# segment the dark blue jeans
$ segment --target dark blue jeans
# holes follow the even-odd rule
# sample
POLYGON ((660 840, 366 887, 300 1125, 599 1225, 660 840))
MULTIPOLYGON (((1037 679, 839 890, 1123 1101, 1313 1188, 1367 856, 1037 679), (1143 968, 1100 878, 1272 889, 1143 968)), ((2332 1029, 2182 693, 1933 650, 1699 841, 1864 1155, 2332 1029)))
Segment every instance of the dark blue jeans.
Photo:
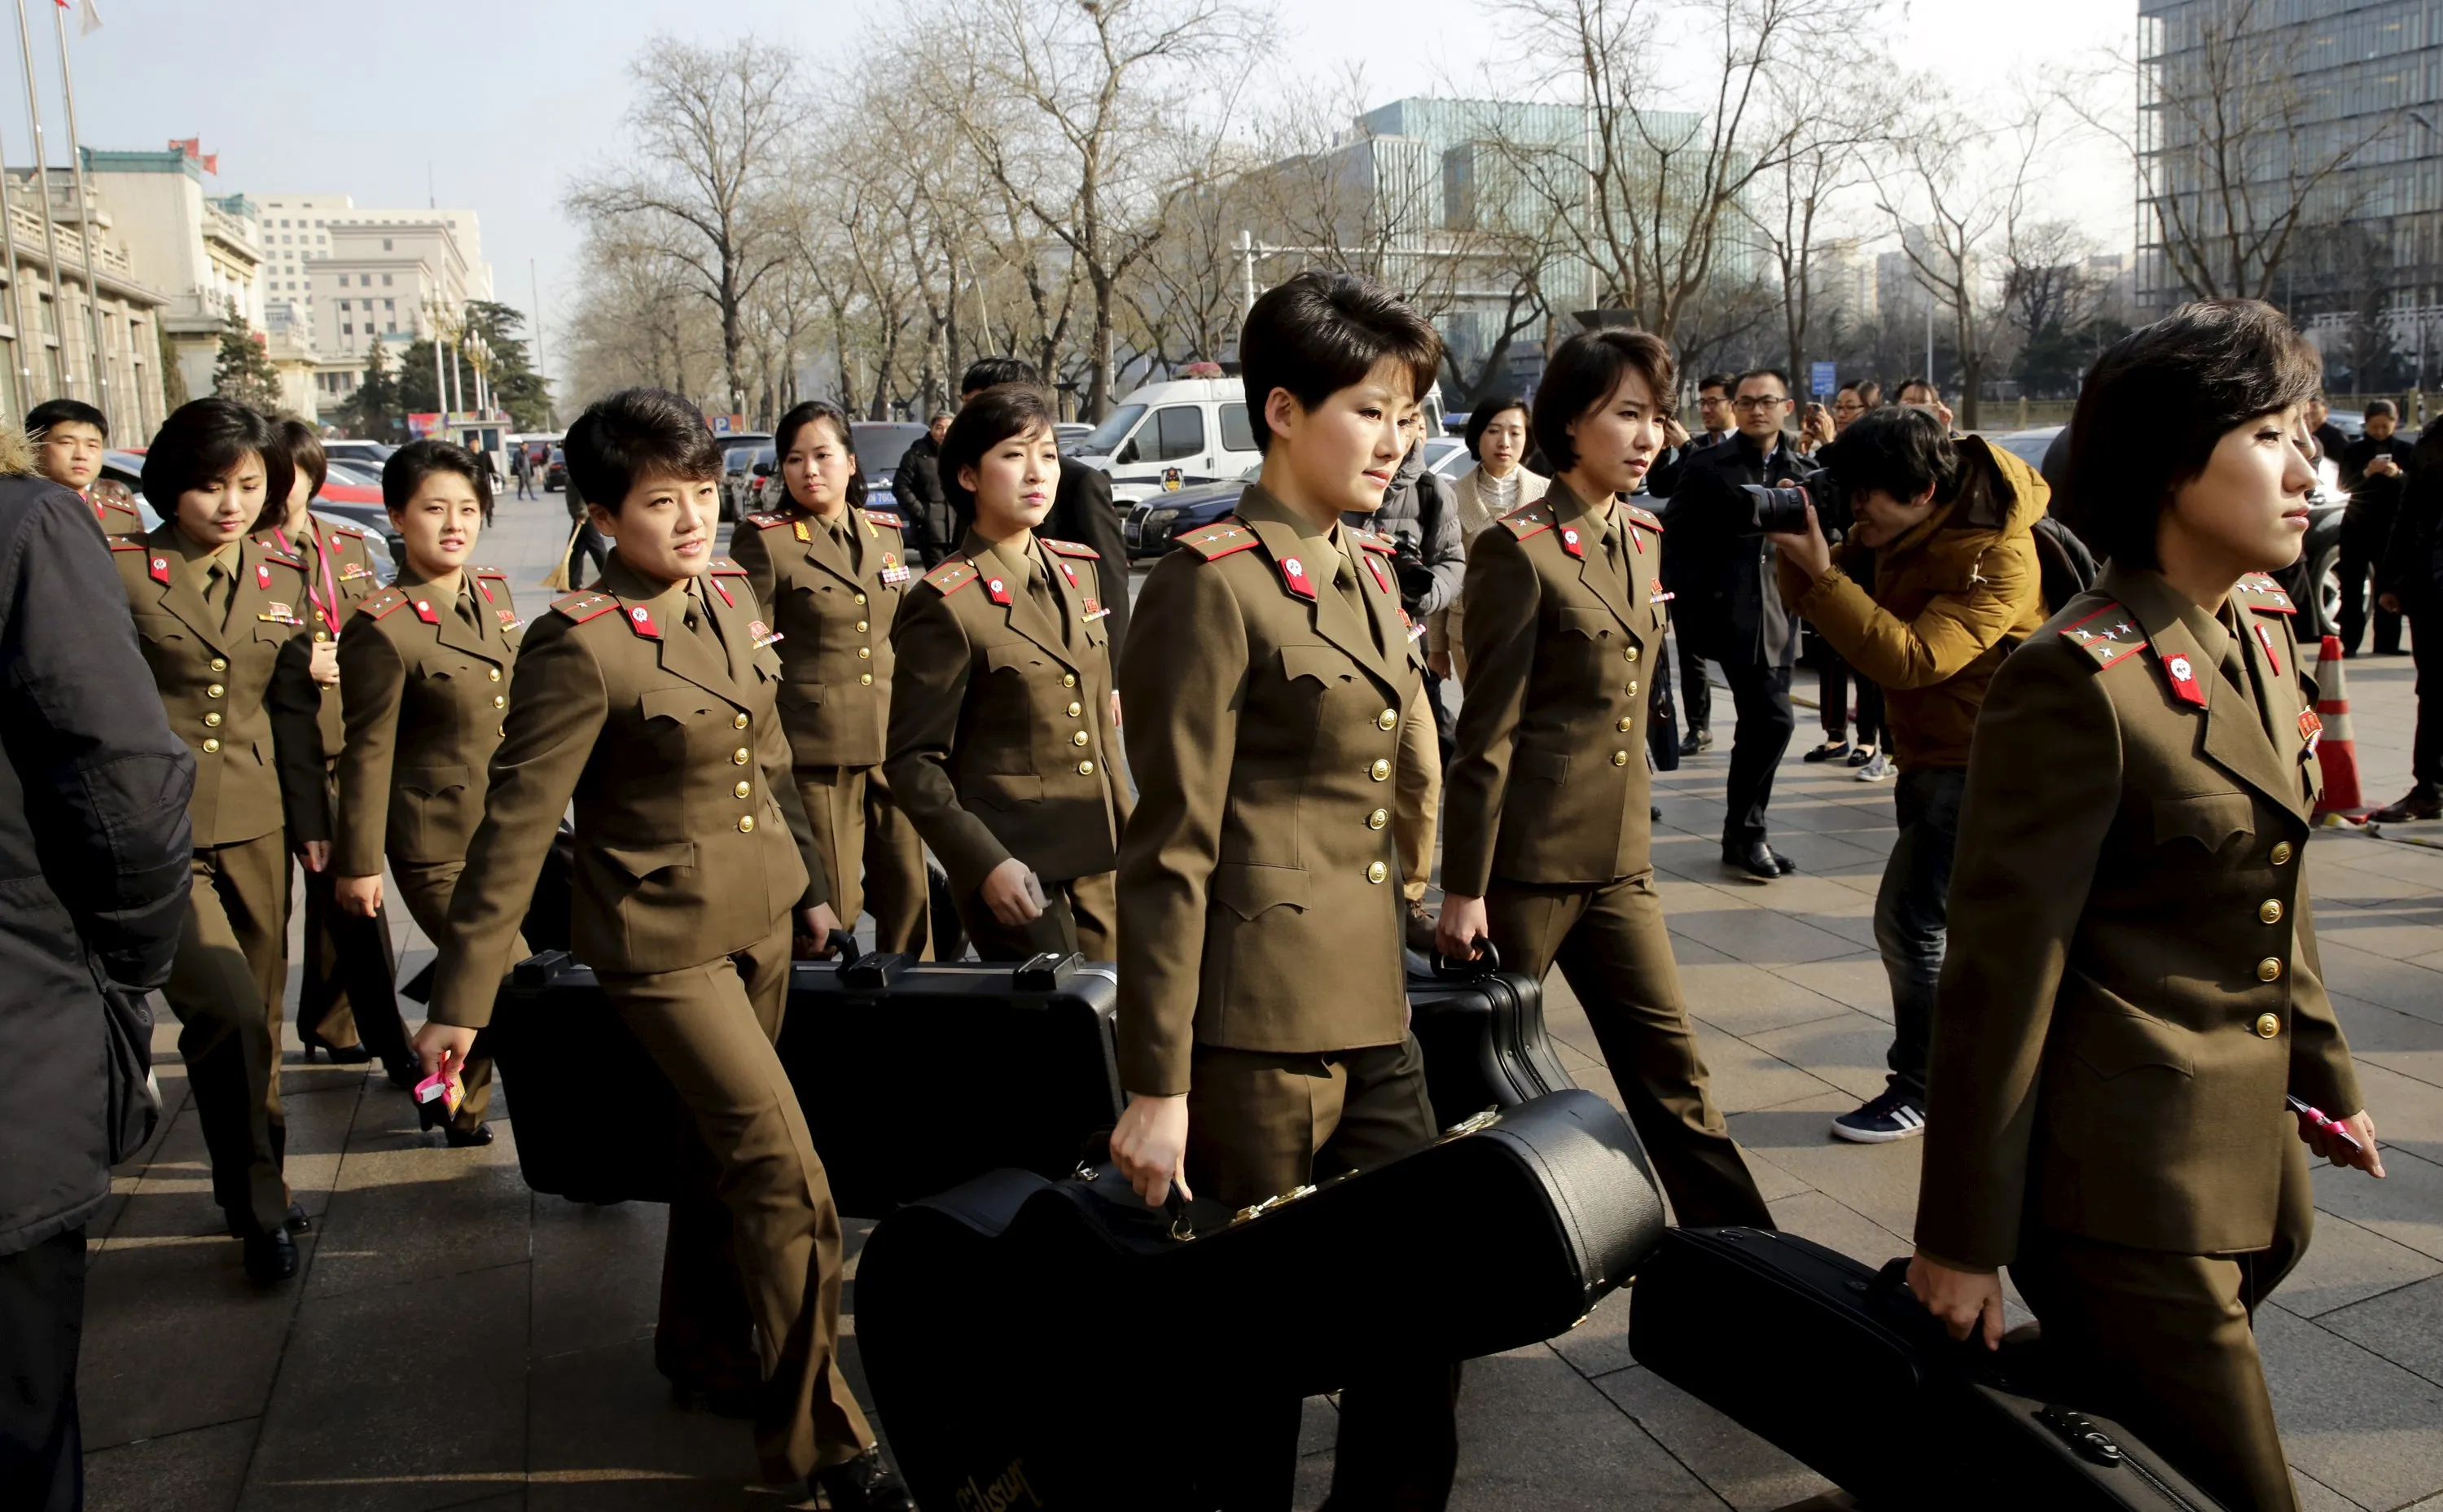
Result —
POLYGON ((1931 1022, 1947 934, 1947 900, 1967 773, 1964 767, 1903 770, 1897 779, 1895 798, 1898 831, 1879 889, 1875 916, 1876 938, 1891 987, 1896 1032, 1887 1059, 1890 1087, 1924 1106, 1931 1022))

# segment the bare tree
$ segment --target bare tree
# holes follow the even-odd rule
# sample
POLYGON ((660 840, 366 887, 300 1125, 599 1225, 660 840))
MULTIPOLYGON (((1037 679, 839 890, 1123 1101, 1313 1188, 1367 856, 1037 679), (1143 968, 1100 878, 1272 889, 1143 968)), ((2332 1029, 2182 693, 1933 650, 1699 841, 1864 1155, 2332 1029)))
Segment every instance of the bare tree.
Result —
POLYGON ((787 241, 772 207, 788 159, 789 134, 804 113, 794 59, 787 51, 748 38, 724 49, 701 48, 664 35, 652 42, 629 70, 638 91, 627 120, 636 143, 620 167, 574 185, 566 200, 571 212, 595 223, 623 222, 627 234, 650 239, 664 257, 685 268, 697 291, 715 308, 720 324, 728 409, 742 412, 747 405, 742 356, 747 342, 744 315, 758 287, 788 253, 787 241))

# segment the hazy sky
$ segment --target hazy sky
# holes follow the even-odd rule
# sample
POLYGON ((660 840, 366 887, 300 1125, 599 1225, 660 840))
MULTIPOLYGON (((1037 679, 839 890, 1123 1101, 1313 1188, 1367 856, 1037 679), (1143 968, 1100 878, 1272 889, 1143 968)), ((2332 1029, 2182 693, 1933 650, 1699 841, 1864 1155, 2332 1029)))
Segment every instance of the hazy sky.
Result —
MULTIPOLYGON (((712 43, 752 33, 796 46, 819 87, 830 77, 851 86, 869 27, 889 27, 897 0, 722 0, 710 6, 640 0, 429 0, 401 6, 354 0, 98 0, 106 26, 89 38, 71 33, 83 140, 92 147, 151 149, 193 135, 220 160, 212 192, 344 191, 368 208, 424 205, 430 182, 441 204, 476 209, 502 300, 527 308, 530 259, 538 270, 547 329, 563 304, 578 237, 559 208, 570 176, 612 157, 627 99, 626 61, 657 30, 712 43)), ((1997 98, 2129 35, 2136 0, 1909 0, 1894 14, 1901 64, 1949 73, 1973 97, 1997 98)), ((1319 76, 1362 64, 1368 102, 1465 89, 1486 53, 1504 45, 1497 9, 1481 0, 1405 0, 1381 9, 1284 0, 1286 55, 1319 76)), ((2107 249, 2126 246, 2130 219, 2127 173, 2100 150, 2070 148, 2059 156, 2046 198, 2056 213, 2084 222, 2107 249)), ((66 158, 47 0, 27 0, 53 160, 66 158)), ((31 158, 21 88, 0 100, 0 146, 12 165, 31 158)), ((0 79, 22 77, 9 58, 0 79)))

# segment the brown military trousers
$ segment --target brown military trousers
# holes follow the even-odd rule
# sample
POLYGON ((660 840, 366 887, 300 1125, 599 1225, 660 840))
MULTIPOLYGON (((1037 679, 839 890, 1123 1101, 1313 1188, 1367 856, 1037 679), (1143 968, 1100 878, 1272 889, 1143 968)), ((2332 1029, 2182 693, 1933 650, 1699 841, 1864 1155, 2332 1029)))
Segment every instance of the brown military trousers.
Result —
POLYGON ((2272 1246, 2260 1251, 2217 1255, 2185 1255, 2110 1245, 2031 1226, 2023 1235, 2011 1276, 2040 1321, 2048 1368, 2096 1393, 2092 1409, 2123 1423, 2231 1512, 2296 1512, 2297 1504, 2252 1329, 2252 1312, 2305 1255, 2313 1229, 2312 1193, 2305 1146, 2293 1140, 2287 1147, 2272 1246))
POLYGON ((192 891, 165 998, 181 1024, 179 1045, 211 1161, 214 1197, 235 1227, 270 1232, 284 1222, 291 1199, 283 1174, 285 1125, 279 1092, 281 1026, 286 975, 285 929, 289 860, 282 829, 258 838, 193 852, 192 891))
POLYGON ((695 1383, 726 1361, 707 1361, 704 1354, 727 1350, 747 1321, 753 1323, 762 1386, 755 1430, 764 1477, 773 1482, 795 1480, 859 1456, 874 1440, 836 1358, 843 1270, 840 1222, 794 1088, 776 1053, 791 969, 791 934, 785 922, 749 951, 680 971, 652 974, 599 973, 603 995, 670 1078, 692 1119, 709 1166, 712 1196, 681 1198, 670 1205, 659 1327, 673 1342, 655 1351, 666 1374, 684 1374, 695 1383))
MULTIPOLYGON (((450 900, 458 878, 464 870, 464 860, 427 864, 389 864, 398 898, 418 928, 432 940, 445 939, 450 900)), ((476 1053, 470 1057, 462 1077, 463 1101, 451 1122, 457 1129, 470 1131, 483 1123, 493 1090, 494 1064, 479 1036, 476 1053)), ((509 957, 513 963, 529 954, 522 936, 513 942, 509 957)))
POLYGON ((976 894, 961 900, 961 920, 974 943, 980 960, 990 962, 1020 962, 1039 954, 1083 954, 1089 960, 1116 960, 1116 873, 1105 872, 1074 879, 1044 881, 1045 911, 1032 923, 1015 928, 1001 923, 976 894))
MULTIPOLYGON (((1342 1174, 1376 1166, 1428 1142, 1439 1133, 1426 1094, 1421 1050, 1411 1036, 1398 1044, 1326 1053, 1288 1054, 1196 1046, 1193 1051, 1186 1166, 1189 1187, 1199 1196, 1240 1208, 1342 1174)), ((1456 1472, 1458 1365, 1383 1361, 1380 1370, 1347 1383, 1341 1394, 1331 1502, 1334 1506, 1434 1509, 1445 1505, 1456 1472)), ((1295 1489, 1301 1403, 1294 1398, 1245 1403, 1226 1437, 1245 1447, 1231 1467, 1222 1504, 1230 1512, 1288 1512, 1295 1489)))
POLYGON ((1710 1097, 1706 1069, 1686 1010, 1651 870, 1603 884, 1528 884, 1496 877, 1486 899, 1490 936, 1506 967, 1540 982, 1556 963, 1586 1011, 1609 1071, 1681 1225, 1773 1227, 1773 1219, 1710 1097))
MULTIPOLYGON (((395 993, 396 963, 385 908, 369 920, 341 910, 336 902, 334 871, 307 871, 300 861, 298 870, 303 901, 303 964, 298 1022, 301 1038, 310 1032, 329 1046, 342 1048, 361 1043, 387 1064, 410 1065, 415 1062, 395 993)), ((325 776, 328 801, 337 811, 336 763, 325 776)))
POLYGON ((892 799, 881 767, 799 767, 793 773, 819 851, 827 865, 831 905, 845 928, 854 932, 859 913, 870 912, 875 920, 875 947, 879 952, 914 954, 929 960, 928 883, 922 843, 915 828, 892 799))

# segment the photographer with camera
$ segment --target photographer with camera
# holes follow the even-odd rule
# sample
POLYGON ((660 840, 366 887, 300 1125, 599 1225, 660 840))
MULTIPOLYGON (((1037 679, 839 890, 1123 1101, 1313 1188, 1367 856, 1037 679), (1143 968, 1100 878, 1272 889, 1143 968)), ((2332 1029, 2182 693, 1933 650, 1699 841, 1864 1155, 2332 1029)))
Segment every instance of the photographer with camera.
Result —
POLYGON ((1933 410, 1897 406, 1865 414, 1822 450, 1825 489, 1846 502, 1847 540, 1828 548, 1822 520, 1810 503, 1796 529, 1773 531, 1781 598, 1862 675, 1883 687, 1901 768, 1895 793, 1899 835, 1889 853, 1876 904, 1875 934, 1892 991, 1895 1028, 1886 1090, 1832 1122, 1832 1134, 1854 1142, 1891 1142, 1923 1132, 1930 1023, 1944 950, 1948 893, 1973 732, 1989 685, 2007 655, 2047 618, 2032 527, 2049 501, 2045 482, 2015 457, 1974 436, 1955 441, 1933 410), (1851 579, 1846 567, 1863 556, 1871 582, 1851 579))
MULTIPOLYGON (((1429 619, 1458 599, 1467 558, 1453 487, 1448 480, 1427 470, 1423 441, 1413 442, 1392 477, 1379 512, 1344 515, 1347 527, 1380 534, 1395 547, 1392 566, 1412 634, 1421 634, 1429 619)), ((1405 944, 1430 955, 1435 921, 1423 903, 1432 868, 1442 780, 1442 749, 1448 721, 1441 695, 1442 677, 1427 672, 1424 698, 1411 701, 1405 712, 1399 738, 1393 831, 1403 876, 1405 944)))
POLYGON ((1766 532, 1802 530, 1804 505, 1794 489, 1816 477, 1816 465, 1799 455, 1784 428, 1791 411, 1787 378, 1778 370, 1759 369, 1739 375, 1732 394, 1736 428, 1730 440, 1684 457, 1681 476, 1664 517, 1667 526, 1662 587, 1674 594, 1673 616, 1688 656, 1719 663, 1730 686, 1737 721, 1733 742, 1722 840, 1722 865, 1733 874, 1766 883, 1796 869, 1793 863, 1769 847, 1764 818, 1777 768, 1795 727, 1790 695, 1797 634, 1773 581, 1774 548, 1766 532))

